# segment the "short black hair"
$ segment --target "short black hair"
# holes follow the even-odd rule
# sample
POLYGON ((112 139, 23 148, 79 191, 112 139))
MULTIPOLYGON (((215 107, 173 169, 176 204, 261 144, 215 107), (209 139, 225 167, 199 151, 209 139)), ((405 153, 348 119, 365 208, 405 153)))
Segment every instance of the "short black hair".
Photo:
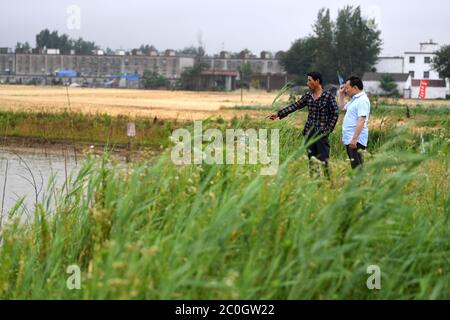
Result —
POLYGON ((319 80, 319 82, 322 86, 323 85, 323 81, 322 76, 320 72, 312 71, 314 72, 310 72, 306 75, 309 76, 315 81, 319 80))
POLYGON ((353 88, 354 86, 358 87, 359 90, 363 90, 364 88, 363 82, 362 82, 361 78, 360 78, 356 76, 351 76, 345 81, 350 81, 350 84, 353 88))

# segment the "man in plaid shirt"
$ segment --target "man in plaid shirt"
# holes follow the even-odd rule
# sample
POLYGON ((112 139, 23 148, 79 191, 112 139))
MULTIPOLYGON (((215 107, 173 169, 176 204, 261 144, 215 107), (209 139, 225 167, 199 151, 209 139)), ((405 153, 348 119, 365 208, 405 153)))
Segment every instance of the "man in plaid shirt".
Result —
POLYGON ((324 166, 326 176, 329 177, 328 162, 330 151, 330 147, 328 139, 329 134, 333 131, 337 123, 339 115, 339 108, 337 104, 335 96, 330 92, 323 89, 322 75, 317 72, 309 72, 308 77, 307 84, 310 90, 307 94, 303 95, 301 99, 288 106, 274 114, 268 116, 272 120, 286 118, 289 114, 308 106, 308 117, 302 134, 306 137, 306 144, 312 138, 318 136, 322 137, 308 147, 308 156, 310 160, 310 169, 313 170, 311 158, 314 157, 322 162, 324 166))

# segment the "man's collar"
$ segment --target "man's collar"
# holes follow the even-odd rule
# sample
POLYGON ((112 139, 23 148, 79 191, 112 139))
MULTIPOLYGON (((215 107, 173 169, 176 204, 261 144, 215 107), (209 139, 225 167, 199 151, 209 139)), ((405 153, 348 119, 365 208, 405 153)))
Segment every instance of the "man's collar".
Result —
MULTIPOLYGON (((312 96, 314 96, 314 92, 310 90, 307 92, 312 96)), ((321 96, 326 93, 326 90, 324 89, 322 89, 322 92, 320 96, 321 96)))
POLYGON ((365 93, 366 92, 362 91, 361 92, 353 96, 351 99, 356 99, 364 95, 365 93))

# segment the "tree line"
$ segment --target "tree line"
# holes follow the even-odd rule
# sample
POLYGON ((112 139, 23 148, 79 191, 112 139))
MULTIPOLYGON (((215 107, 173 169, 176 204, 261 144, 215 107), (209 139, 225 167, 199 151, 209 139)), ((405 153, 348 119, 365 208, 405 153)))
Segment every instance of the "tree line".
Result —
POLYGON ((281 58, 280 62, 289 74, 296 75, 303 77, 308 71, 317 70, 321 72, 326 83, 333 84, 338 84, 338 71, 342 76, 357 75, 362 76, 366 71, 371 71, 377 60, 382 47, 381 32, 373 19, 363 17, 360 7, 347 6, 338 11, 337 20, 332 20, 330 16, 330 10, 325 8, 320 9, 313 27, 313 33, 306 37, 296 40, 291 47, 281 58))
POLYGON ((41 49, 46 48, 59 49, 63 53, 69 53, 72 49, 78 54, 92 54, 92 51, 100 48, 95 42, 87 41, 80 37, 79 39, 72 39, 66 34, 59 35, 57 31, 52 31, 51 33, 49 29, 44 29, 36 35, 36 47, 41 49))
MULTIPOLYGON (((331 19, 329 9, 323 8, 319 10, 316 20, 312 27, 313 31, 309 36, 296 40, 288 51, 281 56, 280 62, 287 72, 298 77, 298 82, 303 84, 305 74, 312 70, 317 70, 322 73, 324 80, 327 84, 338 84, 338 73, 344 77, 354 75, 362 77, 365 72, 376 72, 375 64, 381 51, 382 44, 381 33, 374 19, 363 17, 360 7, 346 6, 339 10, 336 20, 331 19)), ((433 68, 439 72, 441 78, 450 78, 450 45, 446 45, 436 52, 433 61, 433 68)), ((383 77, 381 85, 386 92, 395 93, 393 86, 393 80, 388 74, 383 77)))

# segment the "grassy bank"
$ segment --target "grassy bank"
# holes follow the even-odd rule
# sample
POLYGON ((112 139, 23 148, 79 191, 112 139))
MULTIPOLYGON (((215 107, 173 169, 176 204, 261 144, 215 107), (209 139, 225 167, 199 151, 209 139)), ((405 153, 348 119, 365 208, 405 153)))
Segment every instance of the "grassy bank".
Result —
POLYGON ((450 237, 449 158, 450 137, 444 113, 440 127, 419 132, 413 127, 380 126, 380 130, 373 130, 365 170, 352 173, 339 140, 339 131, 331 137, 332 153, 332 181, 310 178, 302 140, 292 118, 284 122, 259 122, 237 119, 230 123, 219 120, 206 122, 204 126, 224 130, 229 127, 250 128, 267 127, 280 128, 280 168, 276 176, 259 176, 259 166, 242 165, 197 165, 175 166, 170 159, 170 148, 152 165, 143 161, 127 168, 111 166, 106 155, 103 159, 89 158, 67 188, 50 188, 49 196, 57 202, 56 209, 52 210, 43 202, 36 207, 34 220, 29 226, 19 222, 21 213, 18 207, 9 212, 9 222, 3 225, 0 252, 0 299, 339 299, 449 299, 450 285, 449 263, 450 237), (81 290, 68 290, 66 267, 76 264, 81 268, 81 290), (369 290, 366 286, 368 265, 378 265, 381 270, 381 290, 369 290))
MULTIPOLYGON (((132 117, 123 115, 113 116, 106 114, 88 114, 77 112, 26 112, 0 111, 0 139, 4 140, 10 137, 27 139, 43 143, 69 142, 88 143, 97 143, 115 145, 126 145, 129 141, 126 132, 127 124, 133 121, 136 125, 136 136, 132 142, 138 146, 158 147, 167 147, 169 143, 169 137, 173 129, 184 126, 189 126, 191 122, 184 122, 145 117, 132 117)), ((423 106, 410 107, 410 118, 406 118, 406 106, 381 106, 372 109, 371 121, 381 124, 371 127, 372 145, 379 146, 380 142, 377 136, 384 135, 387 140, 386 133, 392 133, 397 127, 399 121, 406 124, 407 130, 414 130, 418 128, 444 130, 450 127, 450 107, 438 106, 423 106)), ((240 110, 256 110, 261 111, 260 121, 246 117, 232 119, 229 124, 234 127, 241 125, 245 127, 287 127, 288 131, 294 127, 301 129, 306 119, 307 111, 302 110, 281 123, 277 124, 267 123, 262 119, 274 109, 279 109, 282 105, 277 104, 274 106, 235 106, 234 108, 240 110)), ((339 147, 340 132, 341 128, 339 124, 331 138, 334 146, 339 147)), ((225 129, 228 124, 218 115, 208 122, 219 124, 225 129)), ((428 130, 424 130, 424 134, 428 135, 428 130)))
POLYGON ((174 127, 179 126, 175 121, 166 121, 155 118, 120 116, 111 116, 107 114, 87 114, 71 112, 54 113, 46 112, 12 112, 8 111, 4 112, 0 112, 0 136, 4 139, 9 137, 22 138, 28 138, 43 143, 53 143, 63 141, 83 143, 97 143, 115 145, 126 145, 129 141, 127 134, 127 123, 134 122, 136 126, 136 136, 132 142, 138 146, 155 147, 168 146, 168 138, 174 127))

